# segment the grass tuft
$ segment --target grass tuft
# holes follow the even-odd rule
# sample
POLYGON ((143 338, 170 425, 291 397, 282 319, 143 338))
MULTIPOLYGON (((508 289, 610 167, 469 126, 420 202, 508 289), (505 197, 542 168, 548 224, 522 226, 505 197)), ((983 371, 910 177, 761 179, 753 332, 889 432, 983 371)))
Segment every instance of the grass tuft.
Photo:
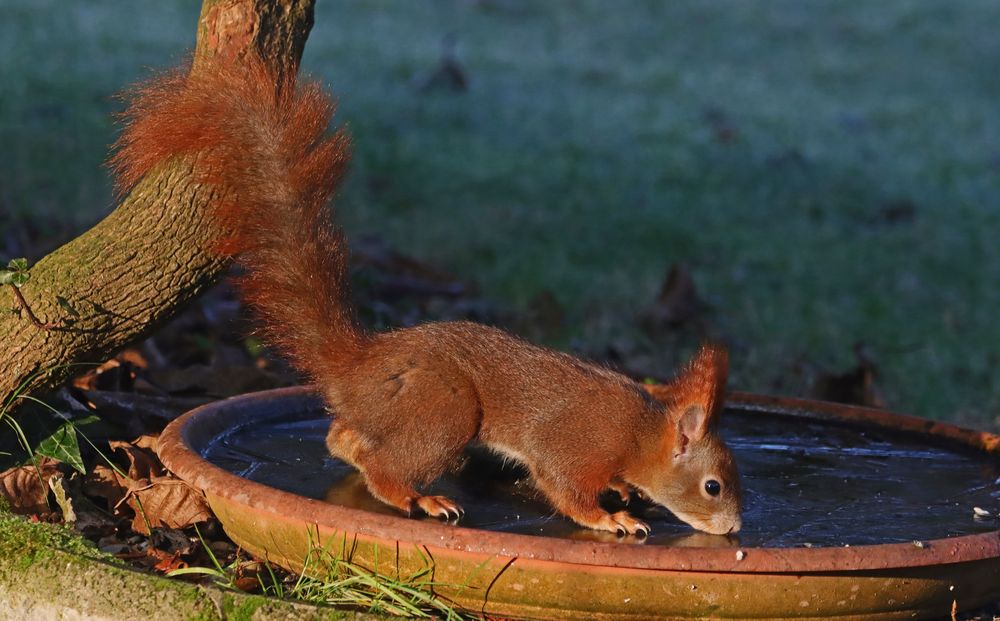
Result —
MULTIPOLYGON (((453 604, 436 592, 438 588, 456 586, 442 584, 433 580, 433 562, 424 556, 424 566, 408 575, 389 575, 373 570, 354 560, 349 552, 344 555, 336 554, 327 546, 320 546, 314 542, 310 547, 302 572, 290 579, 280 579, 269 563, 263 563, 266 573, 258 573, 259 588, 264 595, 285 599, 412 618, 470 619, 474 617, 456 608, 453 604)), ((240 559, 224 567, 198 532, 199 537, 211 562, 211 566, 196 566, 174 570, 166 575, 173 577, 189 575, 206 576, 219 586, 235 589, 240 567, 240 559)))

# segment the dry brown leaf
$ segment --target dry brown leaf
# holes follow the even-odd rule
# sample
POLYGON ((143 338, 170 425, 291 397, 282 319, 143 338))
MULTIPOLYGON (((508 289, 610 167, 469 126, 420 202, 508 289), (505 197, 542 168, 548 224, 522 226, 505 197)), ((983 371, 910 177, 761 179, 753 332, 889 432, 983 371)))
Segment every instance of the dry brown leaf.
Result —
POLYGON ((113 358, 106 361, 97 367, 89 370, 73 379, 73 386, 83 390, 100 390, 129 392, 133 390, 137 376, 136 369, 147 369, 148 364, 141 352, 136 349, 128 349, 121 352, 113 358))
POLYGON ((129 507, 133 513, 132 527, 135 532, 149 535, 151 528, 166 526, 172 528, 182 528, 210 519, 212 515, 202 494, 183 481, 167 473, 155 452, 157 437, 144 434, 131 442, 115 441, 108 442, 112 449, 129 460, 128 472, 124 475, 107 466, 99 465, 88 474, 84 483, 84 489, 87 494, 106 499, 109 508, 117 515, 127 514, 125 507, 129 507))
POLYGON ((132 442, 118 441, 110 441, 109 445, 113 451, 119 451, 126 456, 129 462, 128 475, 132 479, 136 480, 165 475, 166 471, 155 452, 156 442, 156 436, 141 436, 132 442))
POLYGON ((77 519, 74 525, 75 530, 91 540, 109 536, 116 533, 118 521, 96 507, 84 498, 76 497, 74 501, 74 509, 77 519))
POLYGON ((149 364, 144 354, 138 349, 134 348, 130 348, 121 351, 116 357, 120 360, 124 361, 139 369, 144 369, 148 368, 149 364))
POLYGON ((260 588, 260 581, 256 575, 252 576, 242 576, 234 579, 233 584, 236 588, 242 591, 252 593, 258 591, 260 588))
POLYGON ((144 543, 129 546, 124 550, 115 555, 119 557, 152 569, 159 569, 166 572, 188 565, 181 558, 181 553, 165 551, 144 543))
POLYGON ((162 553, 162 557, 153 567, 154 570, 161 572, 165 574, 178 569, 186 568, 188 567, 188 563, 182 560, 180 552, 174 552, 172 553, 162 553))
POLYGON ((854 368, 842 373, 825 373, 816 378, 812 390, 813 396, 822 400, 881 408, 885 408, 887 404, 876 384, 878 373, 877 366, 866 346, 857 343, 854 347, 857 364, 854 368))
POLYGON ((253 560, 237 562, 235 569, 235 577, 232 584, 238 589, 248 592, 256 592, 260 590, 261 582, 260 577, 264 569, 263 563, 253 560))
POLYGON ((442 55, 438 68, 426 75, 418 77, 415 81, 416 88, 421 92, 426 92, 439 89, 455 92, 465 92, 469 87, 469 78, 467 72, 456 56, 456 40, 454 36, 448 34, 442 41, 442 55))
POLYGON ((675 328, 699 318, 708 305, 699 297, 692 275, 686 266, 676 264, 671 266, 665 278, 655 302, 646 312, 643 321, 645 328, 655 330, 661 328, 675 328))
POLYGON ((84 477, 83 490, 87 495, 105 499, 109 511, 115 509, 127 494, 130 487, 131 480, 105 465, 97 465, 84 477))
POLYGON ((25 515, 47 513, 51 511, 46 501, 49 493, 48 480, 59 473, 58 466, 59 462, 50 458, 43 458, 37 461, 37 466, 29 465, 12 468, 0 473, 0 495, 9 506, 12 512, 25 515))
POLYGON ((96 367, 88 370, 74 378, 71 384, 76 388, 84 390, 95 390, 101 377, 106 373, 119 369, 121 365, 119 361, 115 359, 111 359, 96 367))
POLYGON ((213 516, 203 495, 185 482, 172 476, 163 476, 144 481, 136 481, 126 498, 126 503, 136 512, 131 526, 134 531, 143 534, 150 534, 150 528, 165 526, 171 528, 184 528, 211 519, 213 516))
MULTIPOLYGON (((158 434, 145 434, 138 437, 130 443, 134 445, 134 446, 152 451, 155 456, 158 445, 158 434)), ((156 459, 159 461, 157 455, 156 459)))

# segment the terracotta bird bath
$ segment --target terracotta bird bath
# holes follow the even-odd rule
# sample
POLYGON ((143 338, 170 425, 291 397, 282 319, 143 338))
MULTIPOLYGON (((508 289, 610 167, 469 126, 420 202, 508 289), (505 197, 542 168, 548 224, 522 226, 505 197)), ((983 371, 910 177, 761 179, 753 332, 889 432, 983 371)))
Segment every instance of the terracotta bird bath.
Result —
POLYGON ((646 541, 581 530, 552 512, 533 492, 520 469, 473 450, 463 467, 434 486, 463 505, 467 514, 459 525, 403 517, 373 501, 352 469, 326 455, 323 440, 330 419, 317 396, 306 387, 244 395, 198 408, 173 422, 161 436, 159 453, 167 468, 202 490, 231 538, 251 552, 293 570, 301 570, 309 553, 319 546, 386 574, 411 573, 430 564, 442 595, 475 612, 515 618, 742 619, 904 619, 948 617, 954 604, 960 611, 1000 599, 1000 534, 995 516, 1000 504, 1000 436, 883 411, 818 402, 736 394, 728 401, 722 429, 740 464, 746 499, 743 531, 731 538, 695 533, 664 510, 633 499, 631 508, 654 529, 646 541))

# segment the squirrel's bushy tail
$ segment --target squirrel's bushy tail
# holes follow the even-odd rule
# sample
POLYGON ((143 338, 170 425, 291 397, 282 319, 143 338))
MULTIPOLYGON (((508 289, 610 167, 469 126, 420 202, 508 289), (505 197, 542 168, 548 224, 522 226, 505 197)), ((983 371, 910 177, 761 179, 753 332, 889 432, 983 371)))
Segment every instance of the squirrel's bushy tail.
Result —
POLYGON ((286 356, 297 369, 315 379, 334 375, 359 353, 365 339, 348 302, 347 248, 342 232, 335 226, 328 206, 349 161, 349 143, 342 131, 326 132, 335 106, 317 83, 296 84, 294 77, 279 79, 261 59, 249 58, 241 64, 200 66, 190 76, 180 69, 141 84, 126 93, 129 106, 122 116, 125 125, 109 163, 117 177, 118 192, 127 191, 159 163, 180 156, 190 156, 198 181, 215 187, 206 221, 220 233, 211 253, 236 257, 247 269, 240 286, 244 299, 260 317, 265 339, 286 356))

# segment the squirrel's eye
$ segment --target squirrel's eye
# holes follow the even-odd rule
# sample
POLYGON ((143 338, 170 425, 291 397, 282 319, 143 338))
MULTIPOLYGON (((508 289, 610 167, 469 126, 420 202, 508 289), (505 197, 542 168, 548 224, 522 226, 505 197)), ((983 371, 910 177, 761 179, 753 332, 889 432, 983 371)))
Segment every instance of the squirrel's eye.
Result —
POLYGON ((711 479, 704 483, 705 491, 711 496, 716 496, 720 493, 721 489, 721 485, 717 480, 711 479))

